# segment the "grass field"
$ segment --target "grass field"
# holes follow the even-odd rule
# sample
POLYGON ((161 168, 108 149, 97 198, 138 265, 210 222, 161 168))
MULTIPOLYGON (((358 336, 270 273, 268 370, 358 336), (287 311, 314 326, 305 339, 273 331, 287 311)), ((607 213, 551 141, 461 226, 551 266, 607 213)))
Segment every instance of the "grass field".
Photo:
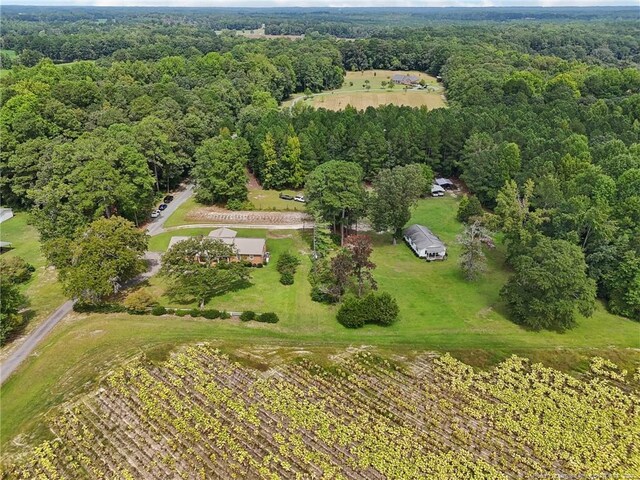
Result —
POLYGON ((284 190, 282 192, 274 190, 265 190, 259 187, 250 187, 248 194, 248 198, 255 208, 255 210, 270 211, 274 210, 279 211, 304 211, 305 207, 304 203, 279 198, 279 193, 284 193, 293 196, 304 193, 302 191, 284 190))
MULTIPOLYGON (((28 320, 21 333, 27 333, 37 326, 39 322, 46 317, 65 301, 54 270, 47 268, 45 259, 40 249, 39 236, 35 228, 27 224, 27 214, 18 211, 14 217, 0 224, 0 240, 12 242, 14 248, 1 255, 5 257, 21 257, 36 268, 30 280, 20 288, 27 297, 29 301, 25 315, 28 320)), ((4 356, 11 347, 11 341, 1 349, 0 357, 4 356)))
POLYGON ((430 109, 445 107, 446 103, 443 97, 444 91, 434 77, 421 72, 411 71, 368 70, 361 72, 347 72, 343 85, 340 89, 316 94, 309 98, 304 98, 300 94, 293 99, 283 103, 283 108, 290 108, 294 103, 301 102, 319 108, 325 108, 331 110, 342 110, 349 104, 359 110, 365 109, 370 106, 376 107, 382 105, 390 104, 417 107, 425 106, 430 109), (415 90, 411 89, 405 90, 403 86, 394 85, 392 89, 382 86, 382 82, 389 82, 392 75, 397 73, 414 75, 424 79, 427 84, 428 88, 424 90, 415 90))
MULTIPOLYGON (((352 346, 370 345, 387 354, 401 354, 429 350, 448 351, 468 363, 485 367, 516 353, 564 370, 585 370, 590 356, 600 355, 611 359, 628 369, 640 364, 638 323, 608 314, 600 304, 591 318, 580 319, 576 328, 565 333, 527 331, 506 319, 499 297, 499 290, 507 276, 501 246, 489 253, 489 270, 481 282, 470 284, 462 279, 456 262, 459 251, 453 240, 462 227, 454 218, 458 199, 447 197, 421 201, 411 220, 428 226, 448 244, 451 254, 447 261, 428 263, 417 259, 403 243, 393 246, 388 236, 376 237, 373 259, 377 266, 375 273, 381 291, 392 292, 400 306, 400 322, 390 327, 367 326, 356 331, 343 328, 335 321, 335 308, 312 302, 307 277, 311 264, 307 253, 308 245, 298 232, 238 231, 244 235, 266 235, 273 262, 265 268, 252 270, 252 285, 216 298, 209 303, 212 307, 229 310, 276 311, 282 320, 275 326, 234 320, 209 320, 188 318, 117 315, 73 315, 58 326, 41 346, 2 387, 0 449, 9 452, 19 450, 19 443, 42 439, 47 434, 41 416, 52 407, 80 392, 94 387, 109 368, 142 353, 153 359, 162 359, 171 348, 188 342, 211 341, 223 344, 228 351, 264 348, 277 353, 282 348, 297 349, 312 348, 329 353, 352 346), (278 256, 287 249, 300 253, 303 259, 292 286, 281 286, 275 266, 278 256), (20 433, 28 434, 12 442, 20 433)), ((154 238, 153 248, 163 250, 172 234, 208 233, 210 229, 172 231, 154 238)), ((162 279, 152 278, 150 288, 160 295, 166 288, 162 279)), ((170 304, 168 297, 162 296, 161 303, 170 304)))

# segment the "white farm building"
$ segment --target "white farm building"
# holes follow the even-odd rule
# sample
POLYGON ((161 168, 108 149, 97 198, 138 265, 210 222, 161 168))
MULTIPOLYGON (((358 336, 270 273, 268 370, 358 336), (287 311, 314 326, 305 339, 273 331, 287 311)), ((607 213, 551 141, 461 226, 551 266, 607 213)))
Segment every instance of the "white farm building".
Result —
POLYGON ((415 224, 404 230, 404 238, 407 243, 419 258, 423 258, 428 261, 439 260, 444 260, 446 256, 446 247, 442 241, 426 227, 422 225, 415 224))

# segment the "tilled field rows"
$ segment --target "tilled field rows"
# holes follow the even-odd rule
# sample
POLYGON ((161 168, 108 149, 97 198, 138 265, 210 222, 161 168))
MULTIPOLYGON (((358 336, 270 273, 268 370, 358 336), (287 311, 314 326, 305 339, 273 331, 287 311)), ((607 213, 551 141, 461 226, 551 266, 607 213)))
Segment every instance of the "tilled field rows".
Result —
POLYGON ((637 388, 611 366, 584 381, 514 356, 490 372, 478 372, 448 356, 424 355, 408 365, 396 365, 365 352, 349 357, 330 371, 303 360, 269 372, 269 376, 240 365, 205 344, 178 351, 161 367, 138 364, 115 371, 101 390, 68 406, 52 427, 57 439, 38 446, 28 462, 11 473, 22 478, 194 478, 339 478, 359 480, 395 478, 509 478, 607 476, 624 476, 639 471, 640 401, 637 388))

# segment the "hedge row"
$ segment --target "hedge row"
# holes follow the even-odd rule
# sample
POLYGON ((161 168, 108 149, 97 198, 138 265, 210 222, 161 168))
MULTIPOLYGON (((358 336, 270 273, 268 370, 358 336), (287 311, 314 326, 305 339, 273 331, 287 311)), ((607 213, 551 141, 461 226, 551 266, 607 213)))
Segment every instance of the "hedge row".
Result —
POLYGON ((270 312, 266 312, 261 314, 257 314, 252 311, 244 311, 240 316, 240 320, 245 321, 256 321, 266 323, 276 323, 280 320, 276 313, 270 312))
MULTIPOLYGON (((127 313, 136 315, 140 315, 150 313, 155 316, 170 315, 175 315, 181 317, 189 316, 192 317, 200 317, 208 319, 228 319, 231 315, 227 312, 214 309, 173 309, 158 305, 146 310, 129 309, 120 304, 115 303, 97 304, 76 303, 73 307, 74 311, 82 313, 127 313)), ((240 319, 244 321, 248 321, 252 320, 265 323, 277 323, 279 319, 276 313, 269 312, 258 314, 252 311, 245 311, 240 315, 240 319)))

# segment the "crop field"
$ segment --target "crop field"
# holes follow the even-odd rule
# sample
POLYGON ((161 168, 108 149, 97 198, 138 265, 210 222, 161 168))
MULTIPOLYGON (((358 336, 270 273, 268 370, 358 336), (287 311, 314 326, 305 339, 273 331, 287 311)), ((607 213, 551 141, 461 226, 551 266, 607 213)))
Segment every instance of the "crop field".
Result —
POLYGON ((514 355, 490 371, 479 372, 447 355, 422 354, 410 360, 389 361, 364 351, 338 355, 341 360, 324 367, 304 358, 267 369, 241 365, 204 343, 180 349, 158 367, 141 361, 116 369, 97 391, 69 403, 50 425, 54 438, 37 446, 23 464, 8 471, 11 478, 330 478, 353 479, 414 478, 519 478, 620 477, 633 475, 640 467, 640 402, 637 371, 634 377, 601 358, 592 359, 590 373, 579 379, 514 355))
POLYGON ((284 107, 291 107, 294 103, 301 102, 319 108, 325 108, 331 110, 341 110, 350 105, 360 111, 370 106, 375 107, 390 104, 414 107, 420 107, 424 106, 430 109, 445 107, 444 90, 437 82, 435 78, 422 72, 412 71, 368 70, 361 72, 347 72, 343 86, 339 89, 314 95, 309 98, 300 96, 283 104, 284 107), (400 85, 394 85, 392 89, 383 86, 381 82, 389 82, 392 75, 397 73, 414 75, 426 81, 427 89, 410 89, 406 90, 400 85))

